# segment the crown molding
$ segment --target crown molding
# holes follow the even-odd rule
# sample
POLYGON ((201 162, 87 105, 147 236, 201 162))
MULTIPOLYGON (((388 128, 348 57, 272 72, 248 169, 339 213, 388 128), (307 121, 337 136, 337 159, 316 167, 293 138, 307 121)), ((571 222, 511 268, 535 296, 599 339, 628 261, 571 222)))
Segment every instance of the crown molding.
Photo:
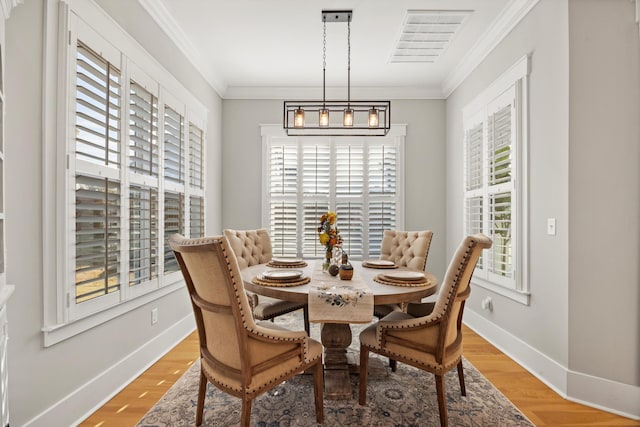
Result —
MULTIPOLYGON (((264 87, 230 86, 225 93, 224 99, 260 99, 264 100, 271 99, 285 100, 289 99, 308 100, 317 100, 322 98, 322 87, 264 87)), ((355 87, 351 86, 351 99, 356 100, 387 99, 445 99, 439 87, 355 87)), ((326 99, 331 100, 346 99, 346 95, 347 91, 346 87, 326 87, 326 99)))
POLYGON ((540 0, 512 0, 499 14, 488 29, 462 59, 460 62, 444 80, 442 86, 442 92, 445 98, 449 97, 454 90, 476 69, 493 50, 513 29, 529 12, 540 0))
MULTIPOLYGON (((162 1, 152 0, 137 0, 151 17, 176 45, 179 49, 196 69, 218 94, 222 98, 227 88, 225 83, 222 80, 201 57, 189 38, 178 24, 164 5, 162 1)), ((17 1, 15 0, 0 0, 1 1, 17 1)))
POLYGON ((2 11, 3 17, 5 20, 9 18, 12 9, 21 3, 25 0, 0 0, 0 4, 2 11))

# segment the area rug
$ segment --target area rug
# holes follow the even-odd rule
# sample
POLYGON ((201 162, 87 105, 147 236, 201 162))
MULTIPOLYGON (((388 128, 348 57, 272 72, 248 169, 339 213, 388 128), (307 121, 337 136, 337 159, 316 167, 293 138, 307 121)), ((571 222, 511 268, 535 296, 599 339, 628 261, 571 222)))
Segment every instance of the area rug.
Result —
MULTIPOLYGON (((324 400, 324 426, 386 426, 395 427, 440 426, 433 375, 398 362, 397 372, 391 372, 386 359, 372 354, 369 367, 369 378, 366 407, 357 403, 358 375, 351 375, 353 394, 350 400, 324 400)), ((534 426, 531 422, 474 367, 468 361, 463 360, 467 396, 461 396, 456 369, 445 375, 449 424, 453 427, 466 426, 534 426)), ((255 399, 252 406, 251 425, 261 427, 316 426, 312 379, 312 375, 299 375, 255 399)), ((194 426, 199 378, 199 362, 195 362, 163 397, 138 423, 136 427, 167 427, 194 426)), ((209 384, 206 395, 203 426, 236 426, 240 424, 241 400, 228 395, 209 384)), ((276 322, 291 329, 302 329, 301 316, 297 313, 278 317, 276 322)), ((359 344, 357 338, 362 326, 352 326, 353 342, 349 349, 349 360, 356 360, 359 344)), ((312 324, 311 336, 317 339, 320 333, 318 325, 312 324)))

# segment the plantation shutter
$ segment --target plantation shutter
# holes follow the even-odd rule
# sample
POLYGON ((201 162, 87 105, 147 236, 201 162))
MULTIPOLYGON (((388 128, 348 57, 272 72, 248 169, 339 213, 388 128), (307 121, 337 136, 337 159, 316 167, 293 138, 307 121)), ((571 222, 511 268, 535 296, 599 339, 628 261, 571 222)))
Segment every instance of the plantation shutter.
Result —
POLYGON ((87 46, 83 41, 77 39, 75 55, 75 75, 74 156, 70 164, 74 190, 75 228, 73 232, 72 251, 75 261, 75 282, 74 291, 76 303, 82 303, 120 290, 121 208, 121 189, 119 169, 121 165, 121 80, 119 63, 113 63, 87 46))
POLYGON ((338 144, 336 148, 336 158, 335 163, 336 167, 335 190, 336 197, 335 208, 338 218, 337 225, 344 241, 343 248, 349 256, 356 258, 362 258, 364 253, 364 236, 366 232, 365 223, 364 205, 363 201, 365 168, 364 163, 364 146, 360 144, 338 144))
POLYGON ((512 166, 515 126, 513 119, 514 100, 515 96, 513 91, 508 91, 493 102, 488 106, 487 129, 487 141, 488 153, 487 166, 488 228, 489 236, 493 241, 493 246, 488 252, 488 260, 487 267, 489 274, 499 276, 495 280, 502 278, 513 279, 512 240, 512 195, 513 191, 512 166))
POLYGON ((491 283, 515 289, 513 225, 514 201, 514 156, 516 140, 515 105, 515 86, 512 86, 486 104, 477 112, 465 120, 464 162, 465 182, 464 205, 464 225, 466 234, 485 233, 494 242, 490 249, 483 251, 476 268, 476 274, 491 283))
POLYGON ((368 234, 369 240, 369 256, 375 256, 379 255, 384 230, 396 229, 397 172, 397 147, 392 145, 377 145, 369 147, 368 163, 369 179, 369 203, 368 210, 369 230, 368 234))
POLYGON ((78 39, 76 54, 76 100, 75 147, 76 159, 102 165, 116 167, 120 167, 121 121, 120 117, 121 89, 120 70, 113 64, 102 58, 78 39))
POLYGON ((130 211, 129 218, 130 237, 129 244, 129 285, 133 286, 154 279, 158 274, 158 237, 157 233, 158 227, 158 194, 156 189, 142 186, 132 185, 130 189, 129 198, 130 211))
POLYGON ((204 237, 204 201, 202 197, 194 196, 190 196, 190 238, 204 237))
POLYGON ((302 255, 306 257, 315 257, 324 256, 326 248, 319 243, 317 229, 321 215, 327 212, 330 204, 331 168, 331 151, 329 141, 317 143, 308 143, 302 144, 302 188, 303 192, 302 215, 302 255))
POLYGON ((164 192, 164 239, 165 243, 164 254, 164 273, 167 274, 172 272, 179 271, 179 267, 172 250, 167 242, 168 238, 174 234, 178 233, 184 236, 184 196, 182 193, 168 192, 164 192))
POLYGON ((371 255, 372 250, 378 254, 383 230, 396 227, 399 207, 398 182, 398 164, 400 141, 387 139, 382 143, 377 138, 284 138, 277 136, 266 140, 264 156, 265 162, 266 191, 263 218, 268 225, 275 255, 324 258, 326 248, 319 243, 318 230, 321 216, 329 211, 335 211, 337 215, 337 226, 343 241, 343 249, 354 259, 362 259, 371 255))
POLYGON ((158 177, 159 152, 158 145, 158 112, 157 97, 136 82, 131 79, 130 86, 129 137, 129 170, 133 173, 158 177))
POLYGON ((190 185, 196 188, 203 189, 203 131, 199 127, 192 123, 189 123, 189 148, 190 170, 190 185))
POLYGON ((183 135, 184 121, 183 116, 170 107, 165 105, 164 124, 164 179, 179 184, 184 184, 185 180, 185 151, 183 135))
POLYGON ((466 132, 466 171, 465 175, 466 179, 466 190, 468 191, 481 188, 483 184, 482 174, 483 170, 483 159, 482 155, 483 139, 483 123, 480 123, 475 126, 466 132))
POLYGON ((269 151, 269 189, 270 207, 268 220, 274 255, 287 256, 298 256, 297 241, 297 202, 298 180, 298 150, 296 144, 277 144, 272 146, 269 151))
POLYGON ((75 300, 79 303, 116 291, 120 289, 120 232, 121 228, 120 213, 120 184, 105 178, 97 178, 77 174, 75 188, 75 300))
POLYGON ((326 248, 320 244, 318 234, 318 227, 320 223, 320 217, 324 214, 329 211, 329 202, 328 201, 314 202, 305 202, 303 205, 303 257, 323 257, 326 251, 326 248))

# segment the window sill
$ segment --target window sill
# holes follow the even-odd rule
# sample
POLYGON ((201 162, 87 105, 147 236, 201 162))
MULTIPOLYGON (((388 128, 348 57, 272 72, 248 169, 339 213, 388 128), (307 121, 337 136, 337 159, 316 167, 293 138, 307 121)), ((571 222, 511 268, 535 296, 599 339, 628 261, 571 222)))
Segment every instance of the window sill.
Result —
POLYGON ((49 347, 90 329, 136 309, 157 299, 163 297, 181 289, 186 289, 183 280, 163 287, 159 289, 136 298, 122 303, 86 317, 65 323, 46 325, 42 330, 44 334, 44 346, 49 347))
POLYGON ((480 279, 473 279, 471 283, 498 294, 515 301, 521 304, 528 306, 530 301, 530 293, 508 288, 480 279))

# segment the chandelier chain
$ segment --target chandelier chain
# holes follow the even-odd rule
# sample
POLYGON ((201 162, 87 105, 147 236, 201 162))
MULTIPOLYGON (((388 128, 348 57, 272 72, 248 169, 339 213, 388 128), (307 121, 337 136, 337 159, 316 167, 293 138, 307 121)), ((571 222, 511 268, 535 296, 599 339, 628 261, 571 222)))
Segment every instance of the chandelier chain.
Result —
POLYGON ((326 90, 326 18, 323 17, 323 108, 325 108, 326 90))
POLYGON ((348 31, 347 36, 348 52, 348 82, 347 86, 348 90, 348 95, 347 99, 348 103, 348 107, 349 107, 350 99, 350 74, 351 66, 350 55, 351 51, 350 34, 350 26, 351 18, 349 15, 348 22, 348 31))

